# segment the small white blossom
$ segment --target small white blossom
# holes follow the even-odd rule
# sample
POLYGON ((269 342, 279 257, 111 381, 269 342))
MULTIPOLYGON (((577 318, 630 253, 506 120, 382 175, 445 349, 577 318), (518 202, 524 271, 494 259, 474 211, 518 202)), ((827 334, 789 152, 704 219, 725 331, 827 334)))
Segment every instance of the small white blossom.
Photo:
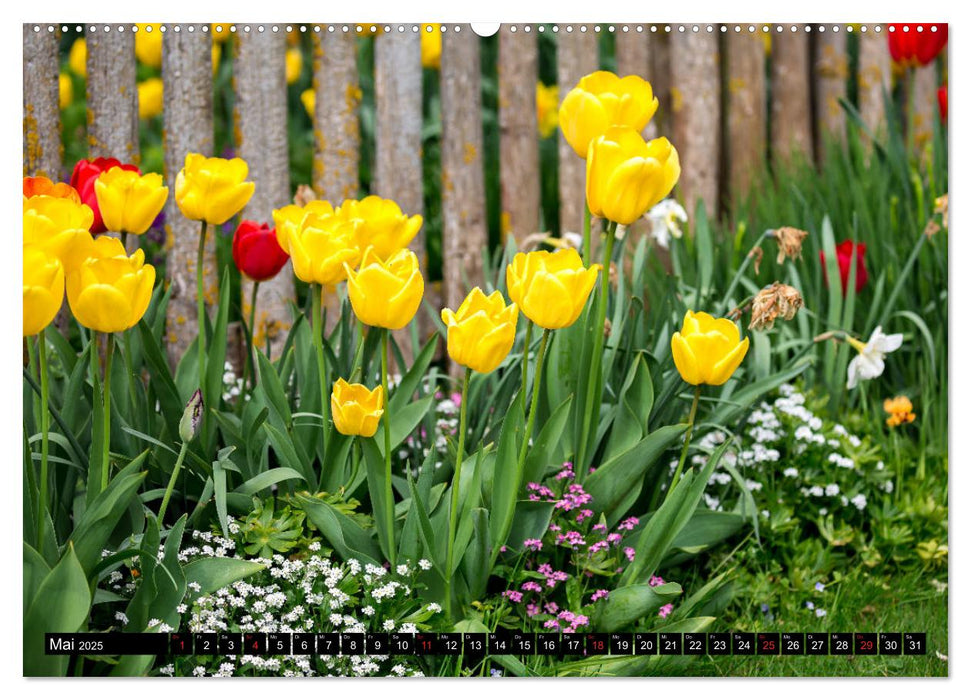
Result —
POLYGON ((878 326, 873 332, 868 342, 864 345, 858 340, 853 341, 854 347, 858 349, 858 354, 851 359, 847 371, 847 389, 854 389, 861 379, 866 380, 877 378, 882 375, 885 367, 884 359, 886 354, 901 347, 903 339, 903 334, 883 334, 882 328, 878 326))
POLYGON ((687 222, 688 216, 683 207, 676 200, 668 198, 663 200, 650 209, 645 216, 651 226, 651 234, 660 247, 668 249, 671 238, 681 238, 682 234, 680 223, 687 222))

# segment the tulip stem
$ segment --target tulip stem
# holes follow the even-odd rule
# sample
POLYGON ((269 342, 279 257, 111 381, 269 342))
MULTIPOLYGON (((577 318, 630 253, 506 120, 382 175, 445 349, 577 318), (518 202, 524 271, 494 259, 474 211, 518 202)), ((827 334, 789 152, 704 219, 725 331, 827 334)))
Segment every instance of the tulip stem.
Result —
POLYGON ((180 450, 179 454, 166 489, 158 515, 158 521, 160 528, 163 523, 165 513, 173 491, 176 481, 184 460, 187 451, 188 441, 183 441, 180 450))
MULTIPOLYGON (((317 285, 317 291, 311 289, 312 301, 312 327, 319 379, 321 401, 322 431, 321 436, 323 441, 327 431, 328 418, 329 394, 327 388, 326 369, 323 348, 323 328, 322 319, 323 285, 317 285)), ((326 468, 326 464, 322 464, 322 469, 326 468)), ((324 453, 323 446, 320 454, 324 453)))
POLYGON ((686 432, 683 446, 678 464, 666 497, 669 497, 680 480, 687 455, 700 398, 701 390, 701 384, 695 386, 694 396, 688 419, 688 427, 686 432))
POLYGON ((528 368, 528 360, 533 326, 533 322, 527 318, 527 324, 525 334, 525 338, 522 362, 522 380, 521 385, 522 405, 524 416, 527 409, 528 368))
MULTIPOLYGON (((247 327, 249 344, 246 361, 244 368, 243 386, 241 390, 245 391, 250 375, 252 371, 252 384, 255 389, 256 382, 256 361, 255 354, 256 350, 255 331, 256 305, 258 297, 259 281, 253 281, 250 302, 250 310, 247 327)), ((243 404, 243 397, 239 396, 239 405, 243 404)))
POLYGON ((104 379, 102 386, 103 406, 103 439, 101 473, 101 492, 105 491, 108 484, 109 466, 110 430, 111 396, 111 389, 110 385, 114 342, 114 333, 106 333, 104 379))
POLYGON ((47 510, 48 468, 49 436, 49 412, 48 408, 49 394, 45 329, 42 329, 38 335, 39 367, 41 390, 41 430, 42 434, 41 467, 37 513, 37 549, 41 552, 44 526, 44 516, 47 510))
POLYGON ((381 374, 385 405, 384 419, 385 495, 385 514, 388 539, 388 555, 391 565, 395 566, 394 525, 394 500, 392 486, 391 458, 390 399, 388 377, 388 358, 390 330, 384 329, 382 336, 381 374))
POLYGON ((581 483, 588 472, 587 451, 588 436, 593 418, 594 402, 600 399, 599 392, 602 385, 602 357, 604 342, 604 332, 609 292, 610 268, 617 224, 611 221, 607 227, 604 251, 603 267, 601 271, 601 292, 598 301, 596 323, 593 329, 594 343, 586 389, 585 403, 579 453, 577 457, 577 474, 581 483))
POLYGON ((357 321, 358 331, 358 337, 354 359, 351 380, 353 382, 363 375, 363 354, 365 338, 365 325, 359 320, 357 321))
POLYGON ((740 281, 746 269, 753 259, 757 255, 756 251, 760 248, 761 241, 765 238, 771 238, 774 234, 774 230, 770 229, 764 232, 756 241, 752 247, 748 252, 736 271, 734 276, 726 290, 723 296, 721 304, 723 309, 727 308, 729 301, 731 295, 740 281))
POLYGON ((448 536, 445 578, 444 584, 445 590, 446 615, 448 620, 452 620, 452 605, 451 586, 454 554, 454 542, 456 530, 459 502, 460 477, 463 464, 467 419, 467 399, 469 383, 472 370, 466 367, 463 381, 461 398, 458 442, 456 456, 456 462, 451 490, 451 505, 449 513, 449 532, 448 536))
POLYGON ((199 328, 197 344, 198 348, 198 361, 199 385, 204 395, 204 401, 208 402, 210 397, 205 396, 206 380, 206 314, 204 292, 204 262, 207 231, 207 221, 202 219, 196 262, 197 320, 199 328))
POLYGON ((586 198, 584 199, 583 243, 583 262, 585 267, 588 267, 592 258, 592 243, 591 239, 592 217, 586 198))

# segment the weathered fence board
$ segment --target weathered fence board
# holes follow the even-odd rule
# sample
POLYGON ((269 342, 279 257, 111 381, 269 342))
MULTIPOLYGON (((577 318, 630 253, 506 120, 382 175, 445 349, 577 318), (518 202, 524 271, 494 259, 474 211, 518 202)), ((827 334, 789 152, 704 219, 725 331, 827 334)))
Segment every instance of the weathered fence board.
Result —
POLYGON ((719 201, 719 163, 721 144, 721 115, 718 38, 714 32, 708 33, 703 27, 697 32, 676 32, 669 37, 672 107, 672 140, 679 152, 682 171, 679 186, 682 200, 689 212, 693 213, 697 200, 701 198, 710 216, 716 212, 719 201))
POLYGON ((124 162, 137 163, 139 158, 138 115, 138 98, 134 47, 135 37, 131 25, 123 24, 91 25, 86 35, 87 53, 87 105, 89 157, 114 157, 124 162))
POLYGON ((845 33, 824 32, 812 31, 816 123, 815 128, 816 158, 822 162, 825 155, 825 145, 827 140, 833 138, 842 140, 845 136, 846 123, 844 110, 839 101, 847 96, 847 81, 849 72, 845 33))
MULTIPOLYGON (((238 154, 249 164, 249 178, 256 186, 253 196, 243 211, 243 218, 272 224, 272 210, 285 204, 290 198, 289 161, 285 64, 286 36, 283 32, 273 33, 267 29, 262 36, 254 31, 238 33, 236 40, 236 52, 234 68, 236 96, 234 117, 238 128, 238 154)), ((288 266, 272 279, 260 283, 257 293, 257 316, 254 320, 254 343, 261 348, 270 347, 271 356, 276 357, 282 349, 284 340, 293 322, 289 304, 295 299, 293 276, 288 266)), ((253 283, 244 276, 241 282, 242 305, 245 317, 249 318, 253 283)))
MULTIPOLYGON (((176 175, 183 168, 186 154, 195 152, 210 156, 213 149, 212 60, 211 37, 202 31, 202 25, 183 25, 180 32, 167 31, 163 43, 162 72, 163 80, 170 88, 163 93, 164 159, 165 177, 170 193, 165 209, 166 250, 166 276, 172 292, 167 311, 167 345, 169 361, 174 366, 181 358, 196 335, 197 317, 195 275, 200 225, 183 217, 174 199, 176 175)), ((210 230, 207 237, 204 268, 207 303, 215 302, 214 291, 216 287, 215 231, 210 230)))
POLYGON ((443 273, 443 305, 456 310, 470 287, 482 284, 482 251, 488 240, 485 210, 484 178, 482 154, 483 141, 482 124, 479 119, 470 119, 468 115, 479 115, 481 107, 479 39, 466 24, 458 33, 451 28, 444 34, 441 64, 442 144, 443 273))
POLYGON ((890 82, 891 59, 887 44, 886 29, 878 33, 871 30, 859 33, 859 54, 857 75, 858 85, 858 107, 864 123, 871 132, 876 133, 885 122, 884 90, 889 90, 890 82))
MULTIPOLYGON (((560 25, 557 37, 557 78, 561 101, 582 77, 598 69, 599 64, 597 36, 588 26, 588 31, 582 32, 579 25, 560 25)), ((585 160, 579 157, 561 134, 558 138, 558 165, 560 208, 560 235, 569 232, 580 233, 583 229, 585 198, 585 160)))
POLYGON ((61 177, 61 148, 58 73, 59 69, 58 50, 59 30, 48 31, 48 25, 23 24, 23 166, 24 176, 44 175, 56 181, 61 177), (34 26, 38 26, 40 31, 34 32, 34 26))
POLYGON ((514 30, 505 24, 499 31, 499 46, 498 67, 499 89, 498 117, 500 133, 500 188, 503 234, 510 233, 518 241, 539 230, 540 184, 536 89, 538 74, 538 50, 536 32, 523 32, 521 25, 514 30))
POLYGON ((773 33, 770 58, 771 64, 771 106, 770 133, 773 164, 785 163, 794 153, 811 159, 813 151, 809 36, 804 25, 781 25, 784 31, 773 33))
POLYGON ((932 137, 934 120, 939 119, 939 111, 937 95, 938 84, 935 63, 926 66, 918 67, 913 70, 911 87, 912 91, 912 97, 910 101, 908 125, 912 142, 918 149, 923 147, 932 137))
POLYGON ((359 121, 360 90, 356 58, 357 40, 354 34, 337 31, 328 32, 326 26, 313 35, 314 55, 313 82, 315 98, 315 113, 313 117, 315 152, 313 163, 313 188, 319 197, 336 205, 345 199, 357 197, 359 186, 360 132, 359 121))
MULTIPOLYGON (((630 75, 638 75, 652 84, 652 89, 656 91, 655 82, 656 78, 652 63, 652 49, 651 38, 642 25, 621 25, 616 28, 616 52, 617 74, 621 76, 630 75), (636 30, 640 26, 641 31, 636 30)), ((656 114, 643 130, 643 136, 647 139, 655 138, 659 134, 657 121, 660 115, 656 114)))
POLYGON ((753 180, 765 165, 766 147, 766 94, 764 41, 760 33, 749 33, 744 26, 740 32, 732 31, 737 27, 729 27, 725 40, 727 68, 727 138, 726 149, 729 165, 725 194, 734 197, 747 193, 753 180))

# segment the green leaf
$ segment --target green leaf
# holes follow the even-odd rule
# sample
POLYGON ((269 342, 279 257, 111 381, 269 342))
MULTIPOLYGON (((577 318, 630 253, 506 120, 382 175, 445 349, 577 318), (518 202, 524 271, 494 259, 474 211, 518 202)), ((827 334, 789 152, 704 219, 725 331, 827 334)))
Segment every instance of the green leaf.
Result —
POLYGON ((644 353, 639 353, 636 361, 632 363, 620 393, 610 435, 604 455, 604 461, 627 451, 643 438, 654 401, 653 385, 644 353))
POLYGON ((26 617, 27 610, 42 582, 50 572, 51 568, 37 551, 24 541, 23 546, 23 594, 22 599, 23 613, 26 617))
POLYGON ((490 540, 494 546, 493 561, 497 558, 500 544, 505 542, 511 527, 519 491, 521 486, 520 479, 516 473, 518 465, 518 455, 524 431, 524 420, 522 406, 517 396, 503 422, 494 467, 492 486, 490 520, 490 540))
MULTIPOLYGON (((392 394, 388 402, 388 409, 394 416, 403 410, 404 406, 410 403, 415 392, 419 387, 421 381, 434 357, 438 341, 438 335, 433 335, 424 346, 408 371, 404 375, 392 394)), ((394 430, 391 435, 394 437, 394 430)))
POLYGON ((764 379, 745 384, 743 388, 736 390, 723 400, 724 404, 714 410, 707 421, 711 423, 726 425, 735 419, 764 394, 771 391, 802 373, 811 363, 811 358, 803 358, 792 365, 764 379))
POLYGON ((487 583, 492 571, 491 560, 492 553, 491 548, 489 514, 485 508, 474 508, 470 514, 473 524, 473 533, 461 559, 463 566, 464 577, 467 583, 471 600, 478 600, 485 594, 487 583))
POLYGON ((42 580, 24 617, 23 630, 23 675, 28 676, 63 676, 66 671, 69 657, 44 654, 44 634, 55 632, 72 633, 78 631, 87 622, 92 602, 91 593, 84 570, 75 553, 73 546, 69 543, 60 561, 42 580))
POLYGON ((549 525, 555 503, 550 501, 521 501, 517 504, 512 526, 505 545, 514 552, 522 551, 524 541, 531 539, 542 539, 549 525))
POLYGON ((560 441, 569 416, 572 403, 572 396, 568 396, 554 411, 543 427, 529 451, 525 462, 523 479, 525 483, 542 481, 546 470, 553 461, 555 455, 561 448, 560 441))
POLYGON ((383 562, 380 548, 368 532, 350 518, 329 504, 317 498, 302 496, 297 497, 307 514, 308 518, 318 529, 345 561, 353 557, 365 562, 379 565, 383 562))
MULTIPOLYGON (((431 395, 398 409, 390 408, 391 424, 391 447, 393 451, 407 436, 411 435, 427 413, 435 397, 431 395)), ((383 423, 374 439, 379 452, 383 459, 384 451, 383 423)), ((386 412, 385 416, 390 415, 386 412)))
POLYGON ((659 428, 641 440, 626 452, 615 457, 604 464, 588 477, 584 487, 592 497, 593 507, 606 515, 610 527, 625 514, 627 508, 640 494, 645 473, 656 461, 687 429, 687 424, 677 424, 659 428))
POLYGON ((306 482, 311 484, 312 476, 312 469, 310 464, 304 462, 297 454, 296 447, 289 434, 285 434, 268 422, 262 425, 267 434, 272 448, 285 467, 302 474, 306 482))
POLYGON ((592 628, 602 632, 614 632, 619 630, 630 629, 637 620, 649 614, 656 615, 658 609, 683 593, 679 583, 669 582, 655 587, 645 584, 629 585, 612 590, 607 599, 598 602, 598 606, 592 618, 592 628))
POLYGON ((259 376, 255 393, 263 399, 270 410, 271 417, 279 428, 289 431, 292 425, 292 417, 285 391, 278 375, 268 358, 257 349, 256 351, 259 370, 259 376))
POLYGON ((231 446, 223 449, 218 453, 217 458, 213 463, 214 498, 218 517, 224 537, 229 538, 228 513, 226 501, 227 491, 227 471, 239 472, 239 468, 230 459, 231 454, 236 448, 231 446))
POLYGON ((178 426, 188 396, 181 398, 169 368, 168 362, 156 338, 143 318, 138 325, 138 329, 143 348, 143 352, 148 364, 150 373, 150 386, 160 404, 160 411, 170 435, 174 438, 178 434, 178 426))
POLYGON ((408 477, 408 482, 411 494, 413 507, 417 513, 419 526, 419 531, 426 550, 427 555, 437 573, 444 579, 445 577, 444 571, 445 551, 447 544, 444 536, 436 539, 435 532, 430 521, 429 514, 409 472, 408 477))
POLYGON ((385 461, 374 438, 359 440, 362 447, 366 469, 367 481, 373 515, 380 545, 386 559, 390 561, 393 553, 391 550, 394 533, 387 528, 394 528, 394 523, 388 523, 385 516, 388 508, 393 508, 394 504, 387 501, 387 476, 385 472, 385 461))
POLYGON ((289 480, 300 480, 306 482, 304 476, 292 469, 285 467, 279 467, 270 469, 248 480, 234 489, 234 493, 240 494, 244 496, 252 496, 274 484, 289 480))
POLYGON ((189 588, 191 598, 195 599, 201 596, 210 594, 239 580, 244 579, 257 573, 265 568, 264 564, 247 560, 219 557, 199 559, 186 564, 183 568, 187 584, 198 583, 200 588, 197 592, 193 586, 189 588))

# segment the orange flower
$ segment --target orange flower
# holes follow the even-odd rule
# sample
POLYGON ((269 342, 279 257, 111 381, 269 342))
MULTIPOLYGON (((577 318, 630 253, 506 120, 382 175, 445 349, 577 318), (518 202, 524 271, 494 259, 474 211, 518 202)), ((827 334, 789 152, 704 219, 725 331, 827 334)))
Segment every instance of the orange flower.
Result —
POLYGON ((914 421, 916 417, 914 412, 912 403, 908 397, 904 396, 897 396, 899 397, 885 399, 884 404, 884 411, 890 415, 886 420, 886 424, 891 428, 899 426, 906 423, 910 423, 914 421))
POLYGON ((23 177, 23 196, 28 199, 37 196, 48 196, 56 198, 64 198, 69 199, 78 204, 82 202, 77 191, 70 184, 61 182, 53 183, 49 178, 42 176, 35 177, 23 177))

